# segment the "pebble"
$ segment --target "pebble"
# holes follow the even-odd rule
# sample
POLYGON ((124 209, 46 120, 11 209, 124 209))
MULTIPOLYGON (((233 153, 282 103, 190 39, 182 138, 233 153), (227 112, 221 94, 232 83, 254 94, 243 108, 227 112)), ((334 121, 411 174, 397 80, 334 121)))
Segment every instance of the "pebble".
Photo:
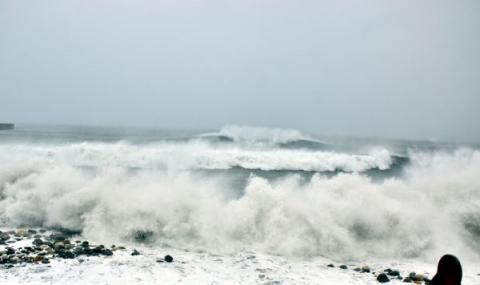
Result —
POLYGON ((136 256, 140 255, 140 252, 135 249, 134 249, 132 253, 131 254, 132 256, 136 256))
POLYGON ((173 257, 169 255, 166 255, 164 258, 165 261, 169 263, 173 262, 173 257))

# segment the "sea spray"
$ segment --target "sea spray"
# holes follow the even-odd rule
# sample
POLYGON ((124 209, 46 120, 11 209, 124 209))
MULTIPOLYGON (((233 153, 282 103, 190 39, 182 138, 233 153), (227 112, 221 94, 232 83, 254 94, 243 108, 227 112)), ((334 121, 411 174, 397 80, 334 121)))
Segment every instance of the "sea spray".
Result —
MULTIPOLYGON (((299 174, 291 173, 276 179, 261 177, 252 172, 247 178, 242 189, 236 189, 229 171, 222 176, 195 171, 194 168, 207 168, 201 160, 210 155, 231 156, 231 151, 244 152, 242 157, 251 158, 252 150, 236 146, 234 150, 227 145, 223 149, 208 149, 208 144, 194 142, 181 145, 159 143, 140 145, 119 142, 46 145, 31 144, 15 145, 1 144, 0 189, 0 213, 4 223, 13 225, 30 224, 35 226, 58 227, 81 231, 86 237, 111 242, 133 240, 136 231, 150 231, 153 244, 200 251, 227 253, 249 250, 280 255, 309 257, 326 256, 336 259, 389 258, 420 258, 450 252, 458 252, 471 259, 478 260, 478 230, 480 195, 480 180, 478 176, 480 157, 479 151, 465 148, 455 151, 411 152, 403 175, 375 181, 361 170, 372 168, 389 168, 390 154, 385 150, 368 154, 328 153, 340 161, 334 168, 342 168, 346 171, 333 176, 320 172, 307 179, 299 174), (365 164, 361 157, 376 157, 380 157, 380 163, 365 164), (227 194, 233 191, 242 193, 236 197, 227 194), (362 165, 356 169, 351 165, 362 165)), ((287 153, 296 169, 307 158, 322 163, 329 161, 324 152, 309 151, 310 157, 301 150, 287 153)), ((271 165, 277 165, 283 150, 258 150, 252 152, 269 152, 271 165)))

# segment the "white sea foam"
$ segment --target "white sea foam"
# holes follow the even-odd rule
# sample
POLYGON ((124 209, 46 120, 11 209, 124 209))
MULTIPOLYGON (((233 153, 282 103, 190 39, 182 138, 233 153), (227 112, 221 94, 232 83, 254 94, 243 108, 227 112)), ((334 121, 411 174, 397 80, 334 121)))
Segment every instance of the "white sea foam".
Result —
MULTIPOLYGON (((479 251, 478 234, 480 226, 480 151, 460 149, 453 153, 411 153, 411 165, 406 170, 406 176, 374 182, 368 177, 358 173, 346 173, 331 177, 316 174, 307 183, 299 175, 291 175, 279 180, 271 180, 251 175, 241 196, 236 198, 226 195, 233 187, 228 177, 221 178, 191 171, 191 165, 203 165, 198 160, 205 157, 205 145, 188 145, 191 151, 179 151, 171 146, 133 146, 126 144, 84 144, 76 145, 40 146, 22 145, 2 145, 0 153, 0 215, 7 224, 29 224, 60 227, 79 230, 88 238, 113 242, 131 239, 134 232, 138 230, 153 232, 153 243, 171 247, 222 253, 249 250, 287 256, 326 256, 340 260, 372 257, 381 258, 441 256, 445 252, 456 253, 467 259, 477 260, 479 251), (203 148, 204 153, 196 157, 194 152, 203 148), (187 167, 170 167, 176 163, 187 167), (137 170, 131 171, 132 164, 137 170)), ((296 151, 287 152, 291 160, 297 162, 311 157, 298 155, 296 151)), ((221 156, 236 157, 232 153, 240 150, 219 150, 221 156)), ((270 153, 272 161, 285 154, 280 149, 270 153)), ((248 158, 249 151, 244 151, 243 156, 248 158)), ((257 155, 259 150, 250 150, 257 155)), ((217 150, 210 150, 214 156, 217 150)))

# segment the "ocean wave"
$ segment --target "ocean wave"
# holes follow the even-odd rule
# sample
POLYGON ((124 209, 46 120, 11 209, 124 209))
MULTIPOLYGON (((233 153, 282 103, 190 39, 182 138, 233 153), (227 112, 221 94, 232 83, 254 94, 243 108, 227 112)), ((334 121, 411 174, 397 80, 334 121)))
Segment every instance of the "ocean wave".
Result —
POLYGON ((300 141, 307 142, 316 142, 315 140, 303 134, 299 131, 290 129, 268 128, 254 127, 244 126, 230 125, 222 128, 219 132, 206 134, 202 136, 205 137, 215 138, 220 141, 253 144, 260 144, 275 145, 288 144, 300 141))
POLYGON ((326 151, 315 151, 296 149, 268 148, 244 148, 236 146, 219 147, 200 142, 178 143, 165 143, 149 145, 134 145, 126 143, 85 143, 66 145, 0 145, 0 153, 7 155, 16 155, 30 157, 44 157, 54 160, 58 160, 77 166, 112 166, 154 169, 183 170, 225 170, 238 167, 246 169, 270 171, 275 170, 298 171, 329 172, 339 171, 348 172, 362 172, 372 169, 386 170, 391 166, 393 158, 389 151, 383 148, 375 148, 364 154, 356 154, 326 151))
MULTIPOLYGON (((357 173, 344 173, 332 177, 316 174, 308 181, 304 181, 296 174, 275 181, 251 175, 240 197, 233 198, 227 194, 232 186, 228 177, 209 176, 184 169, 172 169, 145 168, 133 173, 110 161, 127 157, 137 160, 135 152, 94 160, 99 164, 94 171, 87 171, 74 165, 75 158, 68 152, 44 150, 45 155, 33 155, 38 149, 28 153, 16 146, 7 153, 3 148, 0 157, 0 215, 5 223, 18 225, 26 224, 82 231, 90 239, 124 241, 132 238, 135 232, 142 231, 152 233, 152 242, 171 247, 214 252, 232 252, 245 249, 290 256, 328 256, 335 259, 359 259, 365 257, 407 257, 438 256, 446 252, 461 253, 464 257, 479 258, 478 225, 480 214, 480 180, 477 175, 480 168, 480 151, 461 149, 453 153, 410 153, 410 164, 406 168, 404 177, 375 182, 367 176, 357 173)), ((83 146, 83 159, 89 159, 98 154, 88 149, 88 144, 83 146)), ((126 148, 130 147, 119 143, 108 147, 126 148)))

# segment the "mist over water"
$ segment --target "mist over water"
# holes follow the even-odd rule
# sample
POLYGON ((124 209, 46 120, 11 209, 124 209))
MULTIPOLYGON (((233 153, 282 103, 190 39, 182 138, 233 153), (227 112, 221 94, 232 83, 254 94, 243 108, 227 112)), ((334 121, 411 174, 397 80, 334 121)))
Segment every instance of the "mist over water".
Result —
POLYGON ((78 231, 88 238, 114 242, 135 241, 136 232, 148 233, 147 244, 215 253, 233 253, 244 249, 285 256, 304 257, 324 256, 340 260, 375 258, 406 258, 423 259, 449 252, 456 253, 468 259, 478 261, 480 256, 480 177, 480 150, 474 146, 460 146, 419 142, 343 140, 343 143, 307 135, 295 130, 267 129, 236 126, 228 126, 220 130, 201 132, 152 131, 87 128, 52 128, 49 135, 43 128, 21 127, 13 132, 0 134, 0 213, 4 225, 28 225, 63 228, 78 231))

